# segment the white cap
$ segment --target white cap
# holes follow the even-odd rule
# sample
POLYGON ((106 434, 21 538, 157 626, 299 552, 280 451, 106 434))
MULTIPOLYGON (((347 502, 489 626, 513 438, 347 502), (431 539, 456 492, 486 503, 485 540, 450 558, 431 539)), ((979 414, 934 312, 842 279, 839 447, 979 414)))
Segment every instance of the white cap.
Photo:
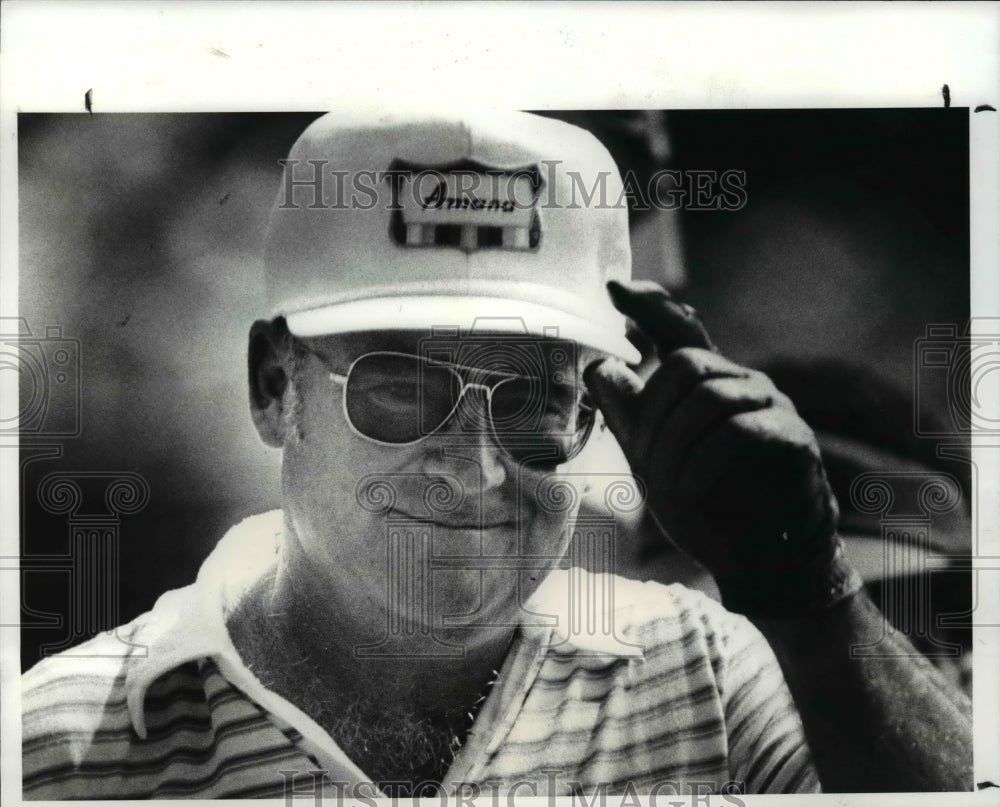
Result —
POLYGON ((269 228, 265 256, 272 315, 284 315, 291 333, 304 337, 368 330, 478 329, 567 338, 635 363, 640 355, 625 337, 625 318, 613 308, 606 290, 607 280, 628 280, 631 267, 627 213, 619 170, 606 150, 589 132, 563 122, 523 113, 464 116, 384 116, 330 113, 309 126, 292 148, 269 228))

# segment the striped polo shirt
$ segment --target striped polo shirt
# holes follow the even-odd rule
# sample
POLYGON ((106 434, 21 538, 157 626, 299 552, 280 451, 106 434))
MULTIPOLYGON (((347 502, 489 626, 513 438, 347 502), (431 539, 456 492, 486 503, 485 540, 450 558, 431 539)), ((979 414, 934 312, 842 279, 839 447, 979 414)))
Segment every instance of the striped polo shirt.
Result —
MULTIPOLYGON (((610 793, 815 792, 820 788, 798 715, 770 647, 751 623, 701 594, 679 585, 644 583, 572 569, 552 572, 525 610, 556 617, 554 627, 522 626, 499 676, 444 780, 448 791, 532 794, 610 793), (570 620, 570 607, 581 586, 613 593, 601 622, 570 620), (614 629, 589 630, 597 623, 614 629)), ((283 513, 275 511, 248 519, 228 532, 206 561, 193 585, 164 594, 150 611, 130 623, 38 664, 23 676, 23 794, 25 799, 187 798, 283 797, 291 788, 303 795, 372 795, 370 780, 313 719, 282 697, 264 687, 240 659, 225 626, 225 617, 254 582, 273 568, 282 537, 283 513)))

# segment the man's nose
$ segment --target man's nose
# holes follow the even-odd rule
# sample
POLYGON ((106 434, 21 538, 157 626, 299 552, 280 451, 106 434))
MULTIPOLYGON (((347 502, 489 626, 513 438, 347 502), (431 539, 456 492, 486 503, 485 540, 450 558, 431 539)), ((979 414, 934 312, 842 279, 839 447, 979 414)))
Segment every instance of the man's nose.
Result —
POLYGON ((506 481, 508 473, 504 451, 494 440, 489 418, 487 393, 477 388, 469 388, 465 393, 452 417, 435 433, 433 442, 434 450, 429 452, 425 460, 425 469, 427 473, 446 472, 457 476, 466 488, 466 492, 478 492, 499 487, 506 481))

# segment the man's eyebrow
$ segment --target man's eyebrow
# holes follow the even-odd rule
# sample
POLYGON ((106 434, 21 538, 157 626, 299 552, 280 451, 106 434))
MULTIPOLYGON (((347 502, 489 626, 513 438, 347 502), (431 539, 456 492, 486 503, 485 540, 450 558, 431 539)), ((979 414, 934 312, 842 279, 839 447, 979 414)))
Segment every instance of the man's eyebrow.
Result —
MULTIPOLYGON (((315 337, 307 340, 308 347, 329 361, 348 367, 357 358, 368 353, 379 352, 394 352, 433 359, 437 363, 450 363, 437 352, 436 348, 456 346, 460 348, 451 364, 476 369, 490 370, 458 359, 463 349, 472 346, 486 346, 493 342, 500 351, 527 345, 540 348, 543 352, 543 360, 548 361, 550 351, 561 349, 570 340, 549 340, 541 338, 528 343, 524 337, 505 338, 501 335, 443 337, 414 332, 385 330, 344 334, 327 337, 315 337)), ((571 343, 575 354, 575 369, 578 376, 588 364, 599 358, 575 343, 571 343)))

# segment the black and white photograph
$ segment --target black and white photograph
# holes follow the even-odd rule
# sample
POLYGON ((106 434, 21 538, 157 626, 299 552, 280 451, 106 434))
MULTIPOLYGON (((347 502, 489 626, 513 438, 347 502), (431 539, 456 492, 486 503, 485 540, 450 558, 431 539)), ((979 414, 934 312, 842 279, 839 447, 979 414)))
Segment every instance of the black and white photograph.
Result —
MULTIPOLYGON (((472 78, 459 57, 447 68, 484 95, 428 97, 438 78, 414 57, 449 42, 448 4, 313 5, 315 18, 364 32, 401 13, 384 31, 401 50, 368 75, 320 75, 306 56, 307 90, 286 75, 255 94, 219 95, 242 55, 273 41, 244 19, 234 41, 189 30, 207 65, 161 99, 152 60, 123 45, 121 70, 134 58, 152 95, 110 95, 86 74, 72 78, 72 102, 29 81, 4 85, 0 459, 3 463, 3 781, 5 800, 261 799, 373 804, 425 798, 496 807, 539 796, 565 805, 752 804, 767 794, 848 794, 846 803, 882 804, 887 794, 963 793, 980 804, 997 786, 996 511, 1000 313, 996 293, 997 95, 979 97, 947 76, 900 100, 816 94, 735 97, 714 72, 699 103, 639 73, 636 92, 580 91, 583 78, 561 73, 558 92, 489 95, 501 78, 472 78), (415 96, 366 91, 394 63, 396 82, 426 83, 415 96), (433 34, 406 31, 419 18, 433 34)), ((567 3, 591 21, 555 25, 555 7, 538 3, 539 27, 574 54, 610 7, 567 3)), ((650 6, 611 32, 626 47, 639 19, 668 33, 675 5, 650 6)), ((189 4, 207 23, 234 20, 250 4, 189 4)), ((105 6, 126 32, 162 5, 105 6)), ((532 19, 524 13, 481 4, 483 23, 532 19)), ((280 21, 280 4, 262 4, 260 20, 280 21)), ((11 15, 24 31, 51 17, 11 15)))

